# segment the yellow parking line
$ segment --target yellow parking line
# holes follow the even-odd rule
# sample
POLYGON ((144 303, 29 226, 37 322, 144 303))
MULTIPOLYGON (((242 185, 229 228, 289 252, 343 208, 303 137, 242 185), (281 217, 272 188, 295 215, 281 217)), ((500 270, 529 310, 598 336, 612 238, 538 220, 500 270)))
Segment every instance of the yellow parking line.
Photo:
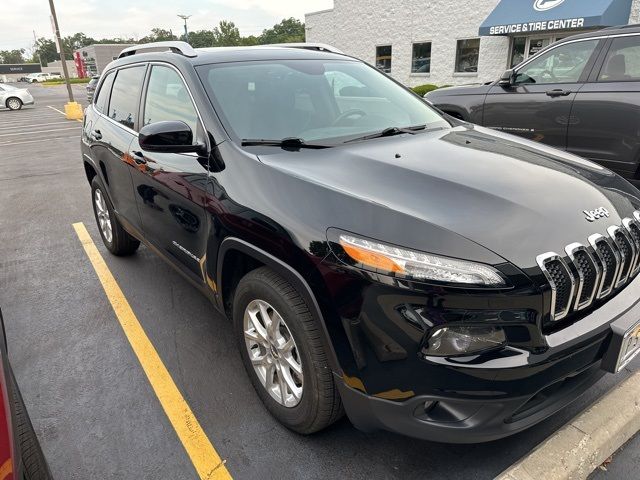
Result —
MULTIPOLYGON (((66 113, 52 106, 48 106, 48 108, 49 108, 59 113, 60 113, 66 117, 66 113)), ((79 122, 83 122, 83 120, 81 119, 75 119, 79 122)))
POLYGON ((224 463, 216 451, 187 403, 178 389, 154 347, 144 331, 130 305, 91 238, 84 224, 80 222, 72 225, 99 279, 124 332, 148 379, 167 416, 201 479, 214 480, 232 479, 224 463))

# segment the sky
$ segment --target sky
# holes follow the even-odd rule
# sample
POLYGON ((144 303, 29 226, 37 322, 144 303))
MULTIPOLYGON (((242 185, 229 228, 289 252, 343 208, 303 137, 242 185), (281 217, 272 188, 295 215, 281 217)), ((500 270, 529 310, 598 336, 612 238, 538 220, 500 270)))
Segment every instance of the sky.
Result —
MULTIPOLYGON (((191 0, 184 2, 173 0, 54 0, 62 36, 82 32, 93 38, 114 37, 144 37, 155 27, 170 29, 176 34, 183 33, 183 22, 176 14, 193 15, 188 21, 189 30, 211 29, 223 19, 233 21, 243 35, 259 35, 264 28, 269 28, 284 18, 294 17, 304 21, 304 14, 333 7, 333 0, 269 0, 265 1, 247 0, 191 0)), ((53 37, 50 18, 48 0, 1 0, 0 15, 0 50, 24 48, 29 54, 33 46, 33 30, 37 36, 53 37)))

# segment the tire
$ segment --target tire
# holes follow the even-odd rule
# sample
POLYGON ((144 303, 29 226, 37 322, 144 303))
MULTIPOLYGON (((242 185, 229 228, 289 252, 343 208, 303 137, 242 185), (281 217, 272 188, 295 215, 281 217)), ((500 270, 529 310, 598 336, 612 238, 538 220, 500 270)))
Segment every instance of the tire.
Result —
POLYGON ((92 198, 92 202, 94 213, 99 231, 105 246, 111 253, 117 256, 127 256, 133 254, 138 248, 141 242, 125 231, 116 216, 109 198, 104 192, 106 191, 98 177, 94 176, 91 182, 92 198))
POLYGON ((15 97, 11 97, 7 99, 5 104, 8 109, 12 110, 19 110, 23 107, 23 103, 20 98, 15 97))
POLYGON ((17 437, 22 460, 23 470, 21 478, 25 480, 51 480, 51 474, 45 459, 22 398, 14 377, 13 373, 10 368, 8 381, 11 383, 11 390, 15 416, 14 433, 17 437))
MULTIPOLYGON (((310 434, 321 430, 332 424, 343 415, 342 403, 322 344, 321 331, 303 298, 285 279, 265 266, 250 272, 240 280, 234 295, 232 312, 235 330, 244 366, 257 393, 268 410, 281 424, 300 434, 310 434), (251 325, 249 311, 256 306, 261 301, 268 315, 279 314, 281 321, 278 332, 270 337, 280 336, 280 343, 292 338, 294 344, 288 357, 301 365, 302 378, 296 375, 292 368, 278 367, 274 363, 286 364, 284 351, 271 344, 271 365, 263 363, 266 377, 271 369, 275 392, 270 393, 265 385, 265 381, 252 362, 252 357, 268 356, 266 348, 260 347, 255 339, 260 337, 256 328, 252 331, 246 325, 251 325), (277 386, 287 377, 300 385, 299 399, 292 395, 286 395, 290 405, 283 404, 282 388, 277 386), (251 350, 250 344, 257 344, 251 350), (280 401, 273 395, 280 395, 280 401)), ((257 321, 263 318, 261 309, 257 321)))

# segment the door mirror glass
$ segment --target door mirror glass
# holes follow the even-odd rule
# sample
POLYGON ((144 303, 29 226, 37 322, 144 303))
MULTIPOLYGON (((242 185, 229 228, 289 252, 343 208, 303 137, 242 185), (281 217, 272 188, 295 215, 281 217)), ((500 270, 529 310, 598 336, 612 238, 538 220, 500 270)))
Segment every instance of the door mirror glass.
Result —
POLYGON ((514 76, 514 72, 512 69, 508 69, 510 70, 505 71, 498 82, 500 86, 507 87, 509 87, 513 85, 514 76))
POLYGON ((146 125, 140 130, 138 139, 141 149, 147 151, 152 152, 181 153, 194 152, 201 149, 202 145, 193 143, 193 133, 191 129, 185 122, 179 121, 160 121, 146 125))

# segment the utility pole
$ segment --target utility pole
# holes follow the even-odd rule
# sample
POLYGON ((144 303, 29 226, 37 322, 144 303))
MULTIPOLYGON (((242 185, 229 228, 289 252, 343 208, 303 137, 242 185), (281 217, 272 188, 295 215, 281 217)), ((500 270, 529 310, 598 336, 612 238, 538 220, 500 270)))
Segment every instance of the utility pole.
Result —
POLYGON ((83 113, 82 106, 74 100, 70 79, 65 57, 64 50, 53 0, 49 0, 52 22, 56 42, 59 52, 69 100, 64 107, 66 118, 70 120, 81 120, 83 117, 83 113))
POLYGON ((53 0, 49 0, 49 3, 53 22, 54 32, 56 39, 56 41, 59 47, 59 51, 61 62, 69 99, 69 103, 75 103, 71 86, 69 74, 67 66, 64 52, 64 48, 61 37, 57 18, 54 4, 53 0))
POLYGON ((184 30, 185 40, 188 44, 188 34, 187 23, 187 19, 191 17, 191 15, 178 14, 177 16, 182 19, 184 20, 184 30))

